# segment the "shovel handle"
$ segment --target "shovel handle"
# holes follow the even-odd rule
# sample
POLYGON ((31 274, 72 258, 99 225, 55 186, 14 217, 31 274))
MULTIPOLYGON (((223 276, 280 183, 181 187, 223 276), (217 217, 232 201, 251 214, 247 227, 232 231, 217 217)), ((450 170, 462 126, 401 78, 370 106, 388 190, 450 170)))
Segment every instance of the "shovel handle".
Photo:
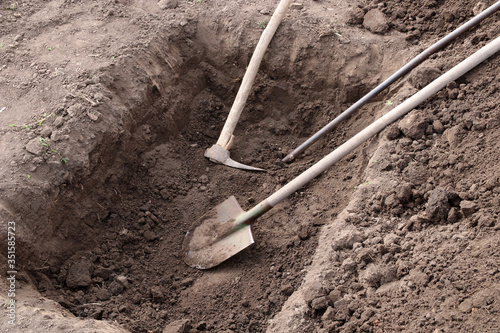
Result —
POLYGON ((251 90, 254 81, 265 52, 270 42, 282 20, 288 7, 292 0, 281 0, 262 34, 256 47, 244 76, 242 82, 220 135, 217 144, 227 150, 229 150, 232 139, 233 133, 251 90))
POLYGON ((391 123, 400 118, 444 87, 450 82, 455 80, 500 50, 500 36, 495 39, 425 87, 367 127, 349 140, 340 146, 297 177, 249 211, 254 213, 263 207, 274 206, 302 187, 367 140, 378 133, 391 123))

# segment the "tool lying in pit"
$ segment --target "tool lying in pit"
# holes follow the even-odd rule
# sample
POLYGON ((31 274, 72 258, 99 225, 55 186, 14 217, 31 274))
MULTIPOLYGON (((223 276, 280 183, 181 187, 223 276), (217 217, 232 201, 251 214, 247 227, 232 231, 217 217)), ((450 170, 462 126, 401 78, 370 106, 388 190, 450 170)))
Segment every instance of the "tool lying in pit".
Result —
POLYGON ((216 144, 206 150, 204 156, 214 162, 223 164, 235 168, 253 171, 265 171, 265 170, 240 163, 231 159, 229 149, 231 148, 234 138, 233 133, 251 90, 254 81, 265 52, 287 9, 292 0, 281 0, 261 36, 246 71, 232 107, 216 144))
POLYGON ((219 264, 254 243, 250 225, 259 217, 283 200, 306 184, 367 140, 378 133, 391 123, 400 118, 444 87, 450 82, 455 80, 500 50, 500 37, 498 37, 435 80, 411 97, 377 120, 339 147, 280 189, 248 211, 244 212, 233 195, 203 216, 199 221, 199 225, 188 232, 185 237, 183 244, 184 260, 189 266, 200 269, 209 269, 219 264))
POLYGON ((398 79, 410 71, 425 60, 431 55, 439 50, 449 43, 461 34, 467 31, 486 18, 490 16, 500 9, 500 0, 498 2, 486 9, 482 12, 422 52, 400 69, 342 113, 287 155, 282 161, 286 163, 290 163, 301 153, 323 136, 332 130, 341 122, 379 93, 388 87, 398 79))

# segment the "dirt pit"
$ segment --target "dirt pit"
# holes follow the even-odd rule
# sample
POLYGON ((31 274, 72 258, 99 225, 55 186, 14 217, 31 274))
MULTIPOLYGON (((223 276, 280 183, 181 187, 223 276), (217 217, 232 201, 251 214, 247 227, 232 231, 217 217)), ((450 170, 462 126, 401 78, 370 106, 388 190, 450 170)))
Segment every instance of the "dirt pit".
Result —
MULTIPOLYGON (((238 126, 231 157, 240 162, 265 169, 267 173, 251 173, 211 163, 203 157, 204 150, 216 142, 254 48, 276 4, 264 1, 231 3, 159 1, 112 1, 102 4, 75 1, 19 2, 2 10, 0 31, 5 47, 0 48, 1 125, 0 212, 3 221, 16 221, 17 326, 2 322, 2 331, 107 332, 266 332, 499 331, 498 221, 500 202, 499 157, 498 56, 494 56, 375 137, 258 220, 253 228, 255 245, 208 272, 191 268, 183 263, 181 247, 185 234, 201 216, 233 194, 243 208, 248 210, 372 122, 499 34, 498 13, 426 61, 421 67, 384 92, 287 166, 280 161, 287 153, 434 42, 474 16, 477 11, 492 3, 427 1, 423 4, 396 1, 343 3, 326 1, 294 3, 271 43, 238 126)), ((7 286, 2 284, 2 298, 8 303, 7 286)), ((0 237, 7 240, 7 226, 0 237)))

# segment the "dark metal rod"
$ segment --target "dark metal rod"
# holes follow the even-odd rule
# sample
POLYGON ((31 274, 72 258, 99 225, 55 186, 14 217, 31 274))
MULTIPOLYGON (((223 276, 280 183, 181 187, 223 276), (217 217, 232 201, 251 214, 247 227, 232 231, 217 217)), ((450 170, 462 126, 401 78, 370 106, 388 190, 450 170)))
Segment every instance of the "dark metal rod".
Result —
POLYGON ((432 54, 442 48, 454 39, 497 11, 500 7, 500 0, 440 40, 425 50, 383 82, 367 94, 325 126, 313 135, 298 147, 281 160, 286 163, 293 161, 296 156, 305 150, 320 138, 334 128, 342 121, 380 92, 421 63, 432 54))

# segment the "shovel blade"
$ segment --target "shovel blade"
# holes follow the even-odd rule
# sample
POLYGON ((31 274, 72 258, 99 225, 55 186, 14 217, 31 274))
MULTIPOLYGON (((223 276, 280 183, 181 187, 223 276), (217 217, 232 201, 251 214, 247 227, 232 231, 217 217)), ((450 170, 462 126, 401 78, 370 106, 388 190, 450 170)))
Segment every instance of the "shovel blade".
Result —
POLYGON ((200 269, 209 269, 221 263, 254 243, 250 225, 235 225, 235 219, 244 212, 233 195, 219 205, 212 209, 199 220, 196 227, 187 232, 183 244, 184 261, 189 266, 200 269))

